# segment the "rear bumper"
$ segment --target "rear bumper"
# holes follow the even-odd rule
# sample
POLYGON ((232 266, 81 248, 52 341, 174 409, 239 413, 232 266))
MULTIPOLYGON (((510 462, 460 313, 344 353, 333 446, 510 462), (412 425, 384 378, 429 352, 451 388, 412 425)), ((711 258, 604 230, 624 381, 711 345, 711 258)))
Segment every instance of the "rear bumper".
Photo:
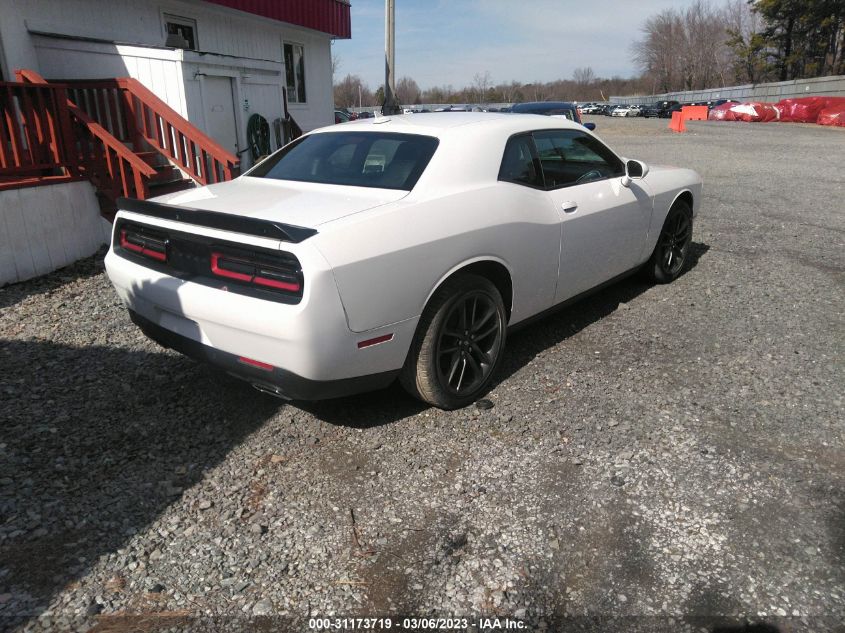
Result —
POLYGON ((208 363, 217 367, 237 378, 248 382, 260 390, 282 398, 294 400, 319 400, 340 397, 362 392, 380 389, 389 386, 396 378, 401 370, 395 370, 337 380, 322 381, 309 379, 287 370, 275 367, 264 369, 245 364, 237 356, 203 344, 164 328, 130 309, 130 318, 141 330, 147 336, 161 345, 179 352, 198 361, 208 363))
MULTIPOLYGON (((275 377, 247 370, 248 380, 255 377, 274 378, 276 384, 287 383, 285 396, 305 399, 331 397, 369 388, 370 376, 398 371, 403 366, 419 317, 379 326, 364 332, 352 332, 349 328, 331 268, 322 256, 306 241, 300 244, 285 244, 285 250, 297 258, 304 272, 304 290, 300 302, 291 304, 249 296, 200 283, 198 279, 177 277, 121 256, 112 247, 105 258, 106 271, 117 293, 127 307, 142 319, 148 334, 170 347, 218 365, 227 363, 217 360, 244 357, 279 370, 275 377), (372 340, 390 334, 385 342, 369 344, 372 340), (328 395, 319 395, 324 386, 328 395), (342 389, 332 385, 340 382, 342 389)), ((163 230, 185 230, 184 224, 155 219, 138 219, 122 210, 118 215, 163 230)), ((192 232, 219 240, 232 241, 232 233, 192 226, 192 232)), ((238 244, 272 247, 268 239, 238 236, 238 244)), ((239 363, 234 373, 244 375, 244 367, 239 363)))

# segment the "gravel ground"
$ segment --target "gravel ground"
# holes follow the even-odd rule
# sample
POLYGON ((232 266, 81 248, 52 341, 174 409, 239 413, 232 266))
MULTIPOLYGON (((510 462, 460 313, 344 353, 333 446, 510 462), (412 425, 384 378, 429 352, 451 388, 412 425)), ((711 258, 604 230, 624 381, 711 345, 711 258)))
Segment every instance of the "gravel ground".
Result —
POLYGON ((597 132, 621 153, 650 162, 692 166, 705 177, 705 200, 695 229, 693 266, 674 284, 657 287, 629 280, 512 335, 490 409, 433 410, 410 399, 397 389, 321 403, 282 403, 146 341, 130 322, 102 271, 101 256, 0 291, 0 628, 19 631, 307 630, 307 616, 364 615, 516 616, 532 630, 772 632, 845 630, 845 439, 843 423, 844 131, 811 126, 692 123, 684 136, 666 132, 666 121, 599 118, 597 132))

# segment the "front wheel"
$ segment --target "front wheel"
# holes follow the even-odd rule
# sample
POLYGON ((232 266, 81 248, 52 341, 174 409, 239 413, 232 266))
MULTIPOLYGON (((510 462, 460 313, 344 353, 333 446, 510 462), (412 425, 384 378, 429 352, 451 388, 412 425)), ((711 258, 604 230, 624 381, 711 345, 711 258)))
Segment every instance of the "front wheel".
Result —
POLYGON ((495 285, 487 279, 476 275, 466 274, 451 278, 436 291, 423 313, 405 365, 400 376, 400 382, 409 393, 434 406, 444 409, 457 409, 471 404, 489 389, 496 369, 500 364, 506 336, 506 313, 501 295, 495 285))
POLYGON ((678 200, 671 208, 664 223, 654 251, 644 270, 652 280, 658 283, 669 283, 680 275, 687 263, 692 239, 693 223, 692 212, 688 204, 682 200, 678 200))

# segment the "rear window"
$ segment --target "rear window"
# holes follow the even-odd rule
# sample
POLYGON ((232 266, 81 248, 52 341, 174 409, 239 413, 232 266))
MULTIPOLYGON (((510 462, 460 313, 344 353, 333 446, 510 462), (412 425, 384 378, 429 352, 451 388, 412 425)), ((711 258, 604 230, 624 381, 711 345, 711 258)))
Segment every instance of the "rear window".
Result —
POLYGON ((253 177, 337 185, 395 189, 411 191, 431 159, 439 141, 433 137, 404 134, 350 131, 333 133, 320 133, 298 139, 267 159, 246 175, 253 177))

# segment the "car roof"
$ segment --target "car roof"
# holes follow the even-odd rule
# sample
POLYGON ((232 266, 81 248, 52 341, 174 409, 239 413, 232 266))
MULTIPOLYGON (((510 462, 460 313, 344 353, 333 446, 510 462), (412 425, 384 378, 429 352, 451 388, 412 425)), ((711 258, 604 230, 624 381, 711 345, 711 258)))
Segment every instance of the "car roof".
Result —
POLYGON ((539 129, 558 128, 585 129, 580 125, 567 119, 534 114, 467 112, 434 112, 423 115, 413 114, 362 119, 319 129, 311 133, 340 133, 354 131, 368 132, 418 134, 441 138, 464 131, 469 127, 510 134, 539 129))

